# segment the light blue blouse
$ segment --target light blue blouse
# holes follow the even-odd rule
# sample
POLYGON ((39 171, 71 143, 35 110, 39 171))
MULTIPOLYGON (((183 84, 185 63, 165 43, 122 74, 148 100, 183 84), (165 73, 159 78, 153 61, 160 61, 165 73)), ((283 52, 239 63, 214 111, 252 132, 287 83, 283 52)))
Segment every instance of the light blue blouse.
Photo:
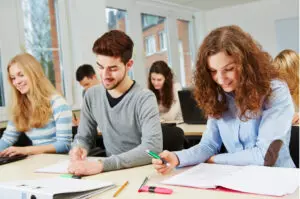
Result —
POLYGON ((281 167, 295 167, 290 155, 289 148, 290 137, 294 107, 291 95, 287 86, 285 83, 278 80, 273 80, 271 83, 272 90, 273 92, 269 102, 264 102, 261 116, 244 122, 239 119, 237 115, 237 110, 233 95, 228 93, 227 92, 226 97, 229 105, 227 110, 220 119, 209 118, 207 124, 207 129, 198 145, 182 151, 175 152, 179 159, 180 163, 179 167, 197 164, 204 162, 209 158, 215 154, 214 162, 218 164, 241 165, 264 165, 264 158, 267 150, 271 142, 277 139, 282 140, 284 144, 281 149, 277 160, 274 166, 281 167), (223 141, 228 153, 218 154, 221 147, 223 141))

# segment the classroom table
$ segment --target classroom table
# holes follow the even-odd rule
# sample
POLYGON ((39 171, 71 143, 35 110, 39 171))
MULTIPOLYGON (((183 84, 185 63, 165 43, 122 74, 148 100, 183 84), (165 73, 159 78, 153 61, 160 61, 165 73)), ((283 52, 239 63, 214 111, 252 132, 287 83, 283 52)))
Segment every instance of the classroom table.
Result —
POLYGON ((176 126, 181 128, 184 132, 185 136, 203 136, 201 135, 205 132, 206 128, 206 124, 192 124, 180 123, 182 124, 177 124, 176 126))
MULTIPOLYGON (((156 172, 151 165, 142 166, 134 168, 108 172, 106 172, 96 175, 82 178, 84 179, 99 180, 112 182, 118 185, 114 188, 102 193, 92 198, 97 199, 113 198, 113 195, 116 191, 127 179, 129 183, 125 188, 116 198, 123 199, 137 199, 141 198, 146 199, 165 199, 169 198, 176 199, 184 199, 182 198, 191 199, 195 198, 210 199, 260 199, 275 198, 294 199, 299 198, 299 189, 291 195, 288 195, 284 197, 275 197, 258 195, 241 193, 210 190, 190 188, 184 187, 163 185, 158 182, 175 174, 183 171, 187 168, 177 170, 171 174, 162 176, 156 172), (147 184, 153 186, 153 185, 167 187, 173 189, 173 194, 169 195, 165 195, 149 193, 138 193, 137 191, 146 176, 151 177, 147 184)), ((26 159, 0 166, 0 181, 17 180, 25 180, 58 177, 60 174, 33 173, 37 169, 68 159, 68 155, 46 154, 28 156, 26 159)))

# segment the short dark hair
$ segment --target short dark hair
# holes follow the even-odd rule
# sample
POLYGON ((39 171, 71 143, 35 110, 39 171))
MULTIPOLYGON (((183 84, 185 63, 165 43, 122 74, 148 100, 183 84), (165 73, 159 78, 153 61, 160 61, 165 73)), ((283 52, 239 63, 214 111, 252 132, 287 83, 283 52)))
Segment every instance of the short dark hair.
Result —
POLYGON ((95 75, 95 71, 93 67, 94 66, 92 66, 88 64, 84 64, 80 66, 79 66, 76 72, 76 80, 79 82, 86 77, 90 78, 95 75))
POLYGON ((94 42, 93 48, 93 52, 98 55, 102 55, 116 57, 120 57, 122 62, 125 64, 131 59, 134 45, 133 42, 130 37, 123 32, 118 30, 112 30, 104 34, 94 42))

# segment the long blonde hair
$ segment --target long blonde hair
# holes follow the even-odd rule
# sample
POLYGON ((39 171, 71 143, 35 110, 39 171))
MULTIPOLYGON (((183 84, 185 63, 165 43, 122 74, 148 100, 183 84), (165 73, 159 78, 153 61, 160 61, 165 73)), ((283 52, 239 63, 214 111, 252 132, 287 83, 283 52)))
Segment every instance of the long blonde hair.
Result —
POLYGON ((10 108, 9 107, 11 119, 16 127, 17 131, 21 132, 25 132, 32 128, 40 128, 44 126, 48 123, 51 116, 52 112, 50 101, 52 95, 57 94, 57 92, 54 87, 45 75, 41 65, 33 56, 27 53, 14 56, 9 63, 7 68, 8 76, 8 80, 12 88, 10 108), (28 79, 29 91, 25 94, 20 93, 13 84, 9 72, 10 67, 15 64, 17 64, 17 66, 23 73, 28 79))
POLYGON ((295 51, 288 49, 282 51, 275 57, 274 61, 274 65, 278 70, 282 79, 286 81, 293 99, 294 103, 297 106, 296 109, 299 109, 299 55, 295 51))

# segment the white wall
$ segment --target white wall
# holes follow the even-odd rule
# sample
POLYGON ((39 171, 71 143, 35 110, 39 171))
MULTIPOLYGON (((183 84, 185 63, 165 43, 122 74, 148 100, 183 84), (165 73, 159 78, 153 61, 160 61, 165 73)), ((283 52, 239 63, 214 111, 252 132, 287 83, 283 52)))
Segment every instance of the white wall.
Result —
MULTIPOLYGON (((298 8, 298 0, 261 0, 261 1, 224 8, 216 9, 205 12, 204 17, 200 14, 195 15, 206 27, 206 34, 214 28, 226 25, 230 25, 235 24, 240 26, 244 30, 250 33, 263 47, 263 48, 273 56, 277 55, 278 52, 277 47, 276 33, 275 22, 277 20, 295 17, 299 17, 298 8)), ((201 41, 202 37, 200 39, 198 36, 198 40, 201 41)))

